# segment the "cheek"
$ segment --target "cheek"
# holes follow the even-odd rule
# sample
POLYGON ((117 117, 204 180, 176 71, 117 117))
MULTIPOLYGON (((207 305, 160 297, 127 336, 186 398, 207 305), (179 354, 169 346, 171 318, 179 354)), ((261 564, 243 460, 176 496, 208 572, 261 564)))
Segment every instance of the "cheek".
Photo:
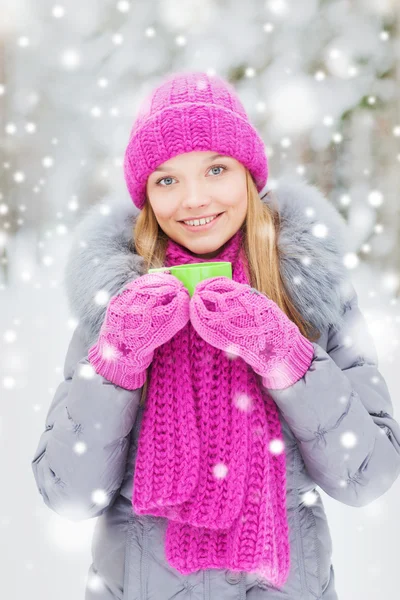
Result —
POLYGON ((159 217, 160 219, 164 221, 175 220, 174 216, 174 212, 164 210, 160 212, 159 217))
POLYGON ((246 182, 244 182, 240 179, 235 179, 235 185, 230 187, 226 196, 225 195, 226 203, 226 209, 229 209, 232 214, 242 214, 246 212, 247 208, 247 191, 246 182))
POLYGON ((240 215, 240 216, 246 213, 247 209, 247 201, 243 200, 243 196, 241 196, 237 198, 235 202, 231 202, 229 206, 230 210, 232 214, 240 215))
POLYGON ((167 201, 162 202, 164 203, 157 204, 153 203, 153 210, 156 216, 157 220, 164 221, 168 220, 172 218, 173 218, 174 213, 174 209, 167 202, 167 201))
POLYGON ((166 198, 161 189, 161 191, 153 187, 155 186, 147 185, 148 193, 147 197, 151 205, 153 211, 158 221, 164 221, 168 220, 172 218, 176 210, 174 203, 172 198, 166 198))
POLYGON ((160 225, 162 225, 166 231, 170 231, 172 234, 172 232, 175 228, 180 227, 180 225, 177 221, 178 216, 174 213, 166 212, 164 211, 161 216, 156 219, 159 221, 160 225))

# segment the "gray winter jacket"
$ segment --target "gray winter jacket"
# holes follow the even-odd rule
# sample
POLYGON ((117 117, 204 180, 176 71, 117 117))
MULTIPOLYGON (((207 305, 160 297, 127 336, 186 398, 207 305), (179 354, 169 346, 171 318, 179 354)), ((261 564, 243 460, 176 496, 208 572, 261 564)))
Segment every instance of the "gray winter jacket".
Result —
MULTIPOLYGON (((168 564, 165 558, 163 537, 168 520, 159 517, 135 515, 132 508, 132 485, 135 456, 143 411, 139 403, 141 389, 130 391, 113 384, 94 372, 87 358, 88 349, 97 339, 107 305, 97 293, 104 289, 111 298, 126 283, 144 273, 142 259, 135 253, 132 235, 133 222, 139 211, 127 200, 109 203, 109 211, 98 205, 91 206, 78 226, 65 269, 65 285, 71 311, 78 321, 65 358, 64 379, 56 390, 32 464, 35 481, 46 505, 67 519, 80 520, 97 517, 85 600, 170 600, 174 599, 211 600, 337 600, 330 533, 318 486, 330 496, 347 505, 361 508, 389 490, 400 473, 400 426, 393 416, 393 407, 386 383, 379 371, 377 353, 343 260, 347 231, 344 220, 318 189, 303 182, 281 181, 275 191, 281 217, 278 239, 282 277, 299 311, 320 330, 321 335, 314 347, 313 361, 304 377, 286 390, 269 390, 279 409, 285 444, 287 468, 287 502, 291 550, 291 568, 288 580, 280 591, 252 573, 212 569, 183 576, 168 564), (101 589, 89 583, 95 573, 102 582, 101 589), (326 236, 319 235, 318 223, 328 226, 326 236)), ((260 195, 264 203, 272 201, 262 191, 260 195)))

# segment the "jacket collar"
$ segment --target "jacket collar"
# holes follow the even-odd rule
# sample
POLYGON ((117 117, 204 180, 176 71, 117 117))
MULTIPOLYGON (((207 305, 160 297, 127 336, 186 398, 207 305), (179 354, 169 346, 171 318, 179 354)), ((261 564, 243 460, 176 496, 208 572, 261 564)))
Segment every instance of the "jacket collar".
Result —
MULTIPOLYGON (((300 313, 321 332, 330 326, 340 327, 342 323, 343 305, 350 298, 351 286, 347 269, 343 262, 343 256, 348 250, 350 237, 346 222, 337 210, 318 189, 302 180, 285 178, 276 181, 273 187, 273 195, 265 196, 271 185, 267 184, 260 194, 262 201, 267 203, 275 210, 276 205, 279 209, 281 225, 277 240, 280 258, 280 270, 288 292, 300 313)), ((133 226, 139 211, 127 197, 120 199, 107 198, 104 202, 88 207, 74 231, 63 275, 63 283, 72 315, 82 325, 88 344, 92 345, 97 339, 109 299, 126 283, 145 273, 143 259, 134 252, 133 235, 133 226)))

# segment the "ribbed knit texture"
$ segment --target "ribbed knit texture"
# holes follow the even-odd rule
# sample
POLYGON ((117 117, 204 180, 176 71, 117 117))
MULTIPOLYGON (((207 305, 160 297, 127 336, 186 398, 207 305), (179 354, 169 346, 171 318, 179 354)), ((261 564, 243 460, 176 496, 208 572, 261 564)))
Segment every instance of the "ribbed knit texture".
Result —
MULTIPOLYGON (((273 400, 261 385, 255 372, 241 357, 233 357, 203 340, 189 321, 172 339, 155 350, 153 362, 150 367, 149 384, 136 457, 132 503, 135 513, 167 517, 165 552, 168 563, 183 574, 210 568, 256 572, 278 588, 286 581, 290 567, 290 552, 286 505, 286 460, 278 410, 273 400)), ((240 229, 224 246, 215 258, 203 260, 228 261, 232 262, 232 278, 241 283, 249 283, 245 269, 246 259, 242 247, 242 233, 240 229)), ((203 261, 169 238, 165 266, 203 261)))
POLYGON ((157 166, 177 155, 193 151, 212 151, 233 157, 247 167, 253 178, 257 191, 261 191, 267 182, 268 166, 264 143, 258 132, 249 120, 244 107, 233 85, 218 75, 212 76, 200 71, 188 72, 184 71, 169 75, 142 101, 133 124, 124 156, 124 175, 128 191, 135 205, 142 210, 146 200, 146 187, 147 179, 157 166))

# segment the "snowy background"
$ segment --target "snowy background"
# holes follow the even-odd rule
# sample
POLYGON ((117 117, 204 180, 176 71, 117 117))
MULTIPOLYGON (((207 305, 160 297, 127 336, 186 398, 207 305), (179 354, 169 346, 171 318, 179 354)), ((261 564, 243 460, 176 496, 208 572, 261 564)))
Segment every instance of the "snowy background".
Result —
MULTIPOLYGON (((68 310, 61 277, 73 229, 85 208, 109 195, 122 195, 130 202, 123 178, 122 158, 138 103, 164 76, 180 69, 197 69, 219 74, 234 84, 250 118, 265 140, 270 167, 270 182, 286 174, 297 174, 318 185, 351 226, 353 250, 345 257, 379 354, 379 367, 392 393, 395 418, 400 419, 399 331, 400 325, 399 277, 400 259, 400 3, 396 0, 282 0, 234 2, 219 0, 145 0, 138 2, 100 0, 70 1, 57 5, 50 1, 1 0, 0 28, 0 439, 2 487, 0 498, 0 595, 8 600, 63 600, 82 599, 90 560, 90 544, 95 520, 77 523, 66 521, 45 506, 34 481, 30 462, 44 426, 46 412, 61 378, 65 354, 75 323, 68 310)), ((364 509, 342 505, 322 492, 332 534, 336 584, 339 600, 371 600, 397 597, 400 480, 382 497, 364 509)))

